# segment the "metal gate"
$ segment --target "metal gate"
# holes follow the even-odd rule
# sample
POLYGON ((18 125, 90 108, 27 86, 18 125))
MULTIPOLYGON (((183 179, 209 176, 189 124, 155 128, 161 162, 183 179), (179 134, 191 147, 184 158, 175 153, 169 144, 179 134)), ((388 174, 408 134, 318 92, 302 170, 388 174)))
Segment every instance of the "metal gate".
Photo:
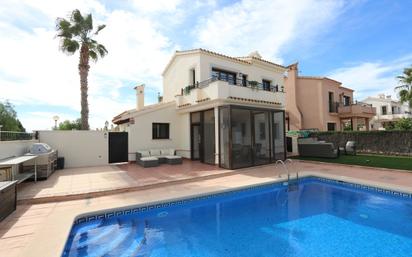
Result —
POLYGON ((109 132, 109 141, 108 139, 109 148, 108 146, 109 152, 109 163, 129 162, 128 161, 128 133, 126 132, 109 132))

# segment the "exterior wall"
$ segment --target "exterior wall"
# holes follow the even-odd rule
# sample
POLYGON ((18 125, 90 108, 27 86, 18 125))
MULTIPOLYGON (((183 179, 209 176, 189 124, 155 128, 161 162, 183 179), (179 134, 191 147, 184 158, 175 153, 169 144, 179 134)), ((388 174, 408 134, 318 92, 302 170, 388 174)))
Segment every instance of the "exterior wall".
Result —
POLYGON ((21 140, 19 141, 0 141, 0 159, 3 159, 15 156, 20 156, 25 154, 28 153, 30 147, 33 143, 37 143, 39 141, 37 140, 21 140))
POLYGON ((341 130, 341 122, 338 113, 329 112, 329 92, 333 92, 334 96, 333 102, 342 102, 343 95, 349 96, 353 102, 353 91, 349 89, 340 86, 340 83, 326 78, 306 77, 299 77, 297 74, 297 64, 291 66, 291 68, 288 73, 288 77, 285 78, 286 102, 286 110, 289 116, 289 122, 290 130, 313 129, 317 129, 321 131, 327 131, 327 123, 336 123, 336 130, 341 130))
POLYGON ((176 149, 178 154, 186 158, 190 158, 190 118, 189 113, 181 114, 177 113, 174 105, 169 105, 159 108, 135 115, 135 123, 128 126, 127 130, 129 133, 129 160, 135 160, 135 153, 140 150, 172 148, 176 149), (152 123, 169 123, 169 133, 170 139, 152 139, 152 123))
POLYGON ((53 149, 57 149, 59 157, 65 157, 65 167, 69 168, 74 167, 96 166, 108 164, 108 132, 100 131, 39 131, 39 138, 40 142, 49 144, 53 149))
POLYGON ((338 131, 342 130, 341 125, 341 121, 337 113, 333 113, 329 112, 329 92, 332 92, 334 96, 334 102, 343 103, 343 95, 351 97, 350 98, 353 102, 353 91, 340 87, 340 83, 338 83, 332 80, 324 79, 322 81, 322 89, 321 87, 322 95, 321 97, 322 101, 322 111, 323 113, 321 122, 323 122, 319 128, 320 131, 327 131, 327 123, 336 123, 336 130, 338 131))
POLYGON ((323 103, 321 95, 322 95, 322 86, 320 81, 315 80, 311 80, 303 81, 298 78, 296 87, 297 97, 297 107, 301 110, 302 114, 302 127, 297 129, 322 129, 323 127, 323 103))
POLYGON ((190 80, 191 76, 189 71, 194 68, 196 75, 195 81, 201 81, 199 76, 200 72, 200 58, 199 54, 187 54, 183 55, 176 56, 173 62, 168 69, 163 75, 163 102, 169 102, 175 100, 175 95, 181 94, 181 89, 191 84, 190 80))
POLYGON ((241 62, 199 52, 200 53, 183 54, 176 56, 166 72, 163 75, 163 101, 167 102, 175 100, 175 96, 181 93, 181 89, 191 84, 192 84, 190 70, 195 68, 195 81, 199 82, 204 81, 212 77, 212 68, 217 68, 237 73, 246 74, 249 81, 255 81, 262 82, 263 79, 272 81, 272 84, 281 87, 284 85, 283 78, 283 72, 272 69, 256 62, 252 64, 241 62))

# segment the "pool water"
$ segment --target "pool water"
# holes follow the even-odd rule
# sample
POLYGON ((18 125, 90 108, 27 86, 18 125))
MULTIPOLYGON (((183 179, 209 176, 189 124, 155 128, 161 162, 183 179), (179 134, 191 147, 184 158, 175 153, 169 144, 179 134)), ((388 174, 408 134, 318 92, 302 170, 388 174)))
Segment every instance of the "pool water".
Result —
POLYGON ((206 199, 190 201, 180 205, 154 209, 138 213, 81 223, 73 226, 63 253, 63 257, 74 256, 152 256, 237 256, 324 257, 344 257, 348 256, 361 257, 403 257, 412 256, 412 199, 381 192, 367 190, 317 178, 300 179, 298 189, 288 192, 287 186, 276 184, 255 189, 230 193, 206 199))

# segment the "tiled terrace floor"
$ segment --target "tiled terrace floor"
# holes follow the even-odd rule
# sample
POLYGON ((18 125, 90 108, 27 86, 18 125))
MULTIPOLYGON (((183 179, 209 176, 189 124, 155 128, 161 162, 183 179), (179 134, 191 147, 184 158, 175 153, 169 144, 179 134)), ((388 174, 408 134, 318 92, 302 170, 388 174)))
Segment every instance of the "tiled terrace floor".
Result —
MULTIPOLYGON (((199 193, 232 188, 240 186, 259 183, 274 180, 283 170, 273 165, 269 165, 233 171, 221 177, 206 178, 195 181, 183 182, 172 185, 163 185, 146 189, 139 191, 78 200, 29 205, 19 205, 17 211, 0 223, 0 256, 14 257, 19 256, 27 256, 27 247, 31 247, 30 256, 53 256, 46 252, 66 239, 66 234, 62 233, 55 237, 49 237, 42 240, 37 240, 33 246, 33 239, 43 235, 45 231, 51 227, 56 230, 61 226, 70 226, 70 221, 62 219, 66 215, 70 215, 70 213, 83 212, 129 205, 199 193)), ((378 184, 391 184, 394 188, 399 187, 409 188, 412 192, 412 173, 339 165, 302 162, 295 165, 298 171, 315 171, 330 175, 334 175, 366 180, 378 184)), ((122 171, 119 176, 120 180, 139 179, 138 172, 133 175, 128 174, 134 171, 133 166, 127 166, 115 171, 122 171)), ((172 173, 166 167, 163 175, 150 173, 145 177, 148 181, 152 181, 151 175, 162 181, 172 173)), ((99 173, 94 169, 98 177, 109 179, 111 171, 99 173)), ((199 167, 197 163, 190 164, 194 167, 199 167)), ((182 176, 176 173, 176 177, 182 176)), ((190 173, 194 171, 185 170, 190 173)))
POLYGON ((132 191, 138 187, 146 186, 166 182, 170 182, 185 179, 191 179, 200 178, 206 176, 218 176, 230 172, 227 170, 221 169, 216 166, 204 164, 197 161, 184 160, 183 165, 173 165, 163 164, 157 167, 143 168, 134 163, 118 165, 78 168, 59 170, 46 180, 34 182, 23 183, 19 185, 19 192, 18 197, 20 200, 27 199, 34 199, 47 198, 47 201, 71 195, 82 195, 86 194, 90 197, 92 192, 104 192, 119 193, 127 191, 122 189, 126 189, 132 191))

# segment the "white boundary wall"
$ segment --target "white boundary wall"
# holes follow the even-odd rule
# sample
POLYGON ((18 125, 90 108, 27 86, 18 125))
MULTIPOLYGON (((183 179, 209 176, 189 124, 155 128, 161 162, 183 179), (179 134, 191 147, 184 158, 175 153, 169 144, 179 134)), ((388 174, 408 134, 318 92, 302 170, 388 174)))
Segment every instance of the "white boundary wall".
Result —
POLYGON ((26 154, 29 150, 30 146, 34 143, 38 142, 38 140, 20 140, 18 141, 0 141, 0 159, 4 159, 10 157, 16 156, 20 156, 26 154))
POLYGON ((65 168, 94 166, 108 165, 108 132, 102 131, 39 131, 39 138, 40 142, 50 145, 53 149, 57 149, 59 157, 65 157, 65 168))

